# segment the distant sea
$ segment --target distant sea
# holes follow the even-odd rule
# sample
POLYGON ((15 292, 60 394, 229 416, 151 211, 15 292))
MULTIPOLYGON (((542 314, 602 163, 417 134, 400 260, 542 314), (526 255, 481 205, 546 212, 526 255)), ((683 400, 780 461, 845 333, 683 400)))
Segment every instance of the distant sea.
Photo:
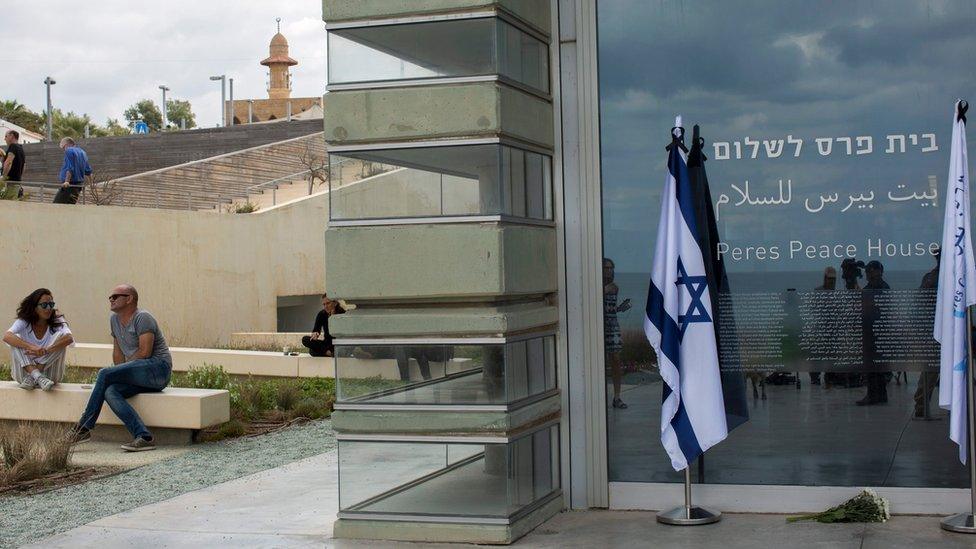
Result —
MULTIPOLYGON (((784 292, 790 289, 801 291, 812 290, 823 284, 823 272, 807 271, 797 272, 783 271, 775 272, 729 273, 729 280, 732 294, 767 292, 784 292)), ((649 273, 616 273, 616 282, 619 288, 618 300, 631 298, 632 308, 628 311, 617 316, 622 329, 642 329, 643 318, 650 275, 649 273)), ((892 289, 915 289, 919 287, 923 276, 927 271, 891 271, 885 273, 884 278, 892 289)), ((838 279, 838 288, 843 288, 843 281, 838 279)), ((859 281, 862 288, 866 281, 862 277, 859 281)))

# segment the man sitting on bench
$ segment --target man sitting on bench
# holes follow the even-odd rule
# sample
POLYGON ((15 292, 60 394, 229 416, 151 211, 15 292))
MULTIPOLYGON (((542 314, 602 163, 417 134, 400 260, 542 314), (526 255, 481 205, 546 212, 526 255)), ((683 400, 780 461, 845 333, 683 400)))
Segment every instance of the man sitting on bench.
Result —
POLYGON ((109 298, 111 312, 110 325, 114 341, 113 358, 114 366, 101 369, 98 373, 88 404, 73 433, 73 443, 89 441, 104 401, 108 404, 134 438, 132 442, 121 446, 129 452, 152 450, 156 448, 154 438, 139 416, 126 399, 141 393, 162 391, 169 383, 172 370, 172 359, 162 333, 154 317, 147 311, 138 308, 138 292, 130 285, 120 285, 115 288, 109 298))

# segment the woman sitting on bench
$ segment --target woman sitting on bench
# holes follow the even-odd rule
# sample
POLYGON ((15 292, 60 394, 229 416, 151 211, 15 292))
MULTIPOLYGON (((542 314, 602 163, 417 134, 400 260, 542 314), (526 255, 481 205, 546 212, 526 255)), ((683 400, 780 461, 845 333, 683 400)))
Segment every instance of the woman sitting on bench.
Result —
POLYGON ((32 390, 38 387, 45 391, 51 390, 62 378, 65 372, 65 349, 74 343, 71 332, 63 317, 56 309, 51 291, 41 287, 23 299, 17 311, 17 319, 4 335, 3 341, 11 347, 11 376, 24 390, 32 390))

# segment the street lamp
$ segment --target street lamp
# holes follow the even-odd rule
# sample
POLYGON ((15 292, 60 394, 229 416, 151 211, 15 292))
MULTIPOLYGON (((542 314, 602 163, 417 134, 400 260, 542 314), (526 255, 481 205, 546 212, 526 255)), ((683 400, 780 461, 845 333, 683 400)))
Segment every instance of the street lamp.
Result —
POLYGON ((53 117, 51 95, 51 86, 57 83, 51 76, 47 76, 44 81, 46 86, 47 108, 47 119, 46 136, 48 141, 52 140, 53 128, 53 117))
POLYGON ((221 81, 221 125, 225 128, 227 124, 226 101, 226 75, 220 75, 218 76, 211 76, 210 79, 212 81, 221 81))
POLYGON ((166 92, 171 90, 170 88, 164 85, 160 85, 159 88, 162 92, 162 129, 165 130, 168 126, 168 113, 166 97, 166 92))
POLYGON ((234 124, 234 117, 235 113, 234 102, 234 79, 230 77, 229 82, 229 98, 230 106, 229 123, 232 127, 234 124))

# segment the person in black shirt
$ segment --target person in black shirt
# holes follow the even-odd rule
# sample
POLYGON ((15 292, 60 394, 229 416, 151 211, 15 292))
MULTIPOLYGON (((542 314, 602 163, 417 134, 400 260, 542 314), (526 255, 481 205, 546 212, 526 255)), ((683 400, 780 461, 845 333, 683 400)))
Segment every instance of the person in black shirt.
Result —
POLYGON ((323 310, 319 311, 316 317, 313 329, 311 335, 302 337, 302 344, 309 349, 309 355, 316 357, 320 357, 333 356, 334 350, 333 339, 329 331, 328 320, 330 316, 337 314, 341 314, 345 312, 342 306, 336 301, 329 299, 327 294, 322 294, 322 300, 323 310))
MULTIPOLYGON (((19 142, 19 133, 15 130, 10 130, 6 132, 4 139, 7 146, 7 152, 4 159, 2 167, 2 173, 4 181, 17 182, 22 181, 22 177, 25 165, 26 158, 23 147, 19 142)), ((23 198, 23 189, 17 184, 17 198, 23 198)))
POLYGON ((865 268, 867 283, 862 292, 862 319, 864 350, 864 363, 870 371, 864 375, 867 388, 867 393, 864 398, 855 402, 859 406, 882 404, 888 401, 887 393, 888 373, 878 370, 886 366, 878 350, 876 333, 880 328, 881 315, 880 296, 891 287, 883 279, 884 266, 878 261, 874 260, 868 263, 865 268))

